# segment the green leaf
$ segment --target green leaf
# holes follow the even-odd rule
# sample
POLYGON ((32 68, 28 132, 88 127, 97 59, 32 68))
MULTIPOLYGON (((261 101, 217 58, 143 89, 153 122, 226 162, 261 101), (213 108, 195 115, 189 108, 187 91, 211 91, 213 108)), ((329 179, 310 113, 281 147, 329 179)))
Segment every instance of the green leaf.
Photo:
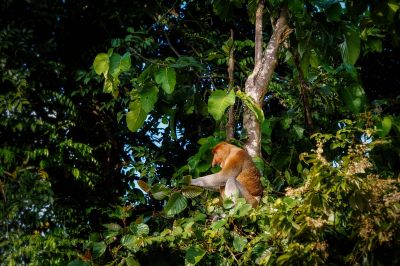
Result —
POLYGON ((149 233, 149 229, 148 225, 143 223, 137 224, 132 223, 130 226, 130 229, 132 233, 136 236, 148 235, 149 233))
POLYGON ((201 261, 201 260, 206 253, 202 248, 196 245, 197 246, 191 246, 186 252, 185 256, 185 260, 194 265, 201 261))
POLYGON ((348 109, 354 113, 359 113, 365 109, 366 101, 367 101, 365 91, 359 84, 355 83, 346 88, 344 86, 340 91, 340 95, 345 104, 348 109))
POLYGON ((120 68, 122 72, 128 71, 130 69, 131 65, 131 57, 129 52, 127 52, 121 57, 120 64, 120 68))
POLYGON ((158 93, 159 91, 157 87, 155 86, 150 86, 152 87, 145 88, 139 93, 140 101, 142 105, 143 110, 148 113, 153 110, 154 106, 158 99, 158 93))
POLYGON ((245 93, 241 91, 237 91, 236 94, 243 102, 254 114, 259 122, 262 123, 264 120, 264 114, 262 110, 254 101, 254 99, 245 93))
POLYGON ((101 75, 102 74, 106 75, 108 71, 109 67, 109 58, 108 54, 104 53, 99 53, 95 58, 93 64, 94 69, 97 75, 101 75))
POLYGON ((183 187, 181 191, 182 191, 183 196, 187 198, 193 198, 198 196, 204 192, 204 189, 200 187, 194 186, 185 186, 187 187, 183 187))
POLYGON ((293 124, 293 128, 298 138, 298 139, 302 139, 304 137, 304 133, 305 129, 304 128, 300 126, 295 124, 294 126, 293 124))
POLYGON ((140 266, 140 264, 134 257, 130 256, 130 257, 125 258, 125 263, 126 261, 127 266, 140 266))
POLYGON ((143 109, 141 104, 140 101, 135 101, 131 103, 129 107, 130 111, 127 113, 126 118, 127 125, 129 130, 133 132, 135 132, 142 127, 147 116, 147 114, 143 109))
POLYGON ((168 94, 171 94, 174 90, 176 82, 176 73, 174 68, 166 67, 162 67, 164 68, 161 68, 154 74, 156 83, 160 85, 161 85, 162 89, 168 94))
POLYGON ((342 57, 342 59, 345 64, 349 64, 354 65, 359 57, 360 53, 360 33, 357 27, 353 26, 346 26, 344 30, 344 41, 340 46, 342 57))
POLYGON ((118 231, 122 230, 122 227, 118 224, 114 223, 111 223, 107 224, 103 224, 104 227, 107 228, 108 231, 118 231))
POLYGON ((102 242, 95 242, 93 245, 93 255, 96 259, 97 258, 101 256, 105 253, 107 246, 105 243, 106 242, 100 241, 102 242))
POLYGON ((157 200, 162 200, 169 195, 170 191, 170 189, 164 185, 162 184, 157 184, 153 186, 151 190, 151 195, 157 200))
POLYGON ((125 247, 134 249, 136 246, 136 237, 133 235, 128 234, 124 235, 121 239, 121 244, 125 247))
POLYGON ((243 251, 248 241, 247 242, 247 238, 242 236, 236 235, 234 238, 233 242, 233 246, 236 251, 241 252, 243 251))
POLYGON ((392 117, 390 116, 385 116, 383 120, 381 122, 377 127, 378 131, 378 135, 381 137, 384 137, 388 135, 389 134, 392 127, 392 117))
POLYGON ((113 53, 110 58, 109 71, 109 73, 112 77, 117 78, 119 75, 121 71, 120 65, 121 57, 118 53, 113 53))
POLYGON ((187 202, 186 198, 181 195, 181 194, 177 192, 172 195, 164 208, 165 213, 168 215, 174 215, 179 213, 183 211, 187 206, 187 202))
POLYGON ((224 198, 223 203, 223 207, 226 209, 230 209, 234 207, 235 206, 235 202, 231 199, 233 198, 226 197, 228 198, 224 198))
POLYGON ((105 81, 104 86, 103 88, 104 92, 108 93, 112 93, 113 91, 114 85, 111 79, 106 78, 105 81))
POLYGON ((237 211, 237 215, 238 217, 242 217, 247 216, 252 209, 253 209, 251 205, 249 204, 244 204, 240 206, 237 211))
POLYGON ((208 111, 213 117, 216 121, 217 121, 221 120, 222 116, 223 116, 225 111, 227 108, 235 103, 235 93, 232 89, 229 93, 225 93, 227 92, 223 90, 215 90, 210 96, 208 102, 208 111))
POLYGON ((72 173, 75 178, 79 178, 80 174, 80 173, 79 169, 75 168, 74 167, 72 173))
POLYGON ((226 219, 223 219, 216 221, 211 224, 211 229, 213 230, 217 230, 221 228, 227 224, 227 220, 226 219))

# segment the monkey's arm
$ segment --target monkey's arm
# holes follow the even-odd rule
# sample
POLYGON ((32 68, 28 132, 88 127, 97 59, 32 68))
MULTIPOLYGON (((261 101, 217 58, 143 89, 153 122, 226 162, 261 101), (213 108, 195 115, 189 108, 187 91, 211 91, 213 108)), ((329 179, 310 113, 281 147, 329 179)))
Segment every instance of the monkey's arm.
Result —
POLYGON ((226 182, 227 179, 226 179, 218 173, 214 174, 213 174, 201 177, 196 179, 192 179, 191 181, 191 185, 198 186, 217 191, 219 190, 220 186, 224 186, 226 182))
POLYGON ((227 180, 232 177, 235 178, 238 176, 242 169, 243 161, 243 156, 244 156, 241 152, 237 152, 229 156, 226 160, 220 172, 191 180, 191 184, 197 186, 204 187, 209 189, 218 190, 221 186, 225 186, 227 180))

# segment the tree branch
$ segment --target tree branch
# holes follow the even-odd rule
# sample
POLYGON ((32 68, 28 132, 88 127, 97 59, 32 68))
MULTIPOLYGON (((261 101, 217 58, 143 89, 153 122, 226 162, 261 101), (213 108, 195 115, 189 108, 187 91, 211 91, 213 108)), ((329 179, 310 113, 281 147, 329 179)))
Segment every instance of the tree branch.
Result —
MULTIPOLYGON (((273 32, 266 49, 262 55, 261 60, 256 60, 253 71, 245 82, 245 92, 254 99, 255 103, 261 108, 262 108, 264 97, 267 91, 268 86, 278 62, 278 50, 281 44, 291 32, 287 22, 288 12, 286 8, 282 8, 280 15, 273 27, 273 32)), ((245 108, 243 118, 243 125, 247 132, 248 138, 245 147, 250 156, 254 157, 256 156, 261 157, 261 131, 259 122, 249 108, 245 108)), ((259 15, 261 11, 257 8, 256 23, 256 30, 255 34, 257 39, 262 35, 262 16, 259 15)), ((259 55, 257 55, 260 44, 256 44, 256 58, 259 55)), ((262 0, 259 3, 258 8, 263 7, 262 0)))
POLYGON ((256 12, 255 31, 255 65, 256 65, 261 62, 262 56, 262 47, 263 41, 262 39, 263 21, 264 1, 265 0, 259 0, 256 12))

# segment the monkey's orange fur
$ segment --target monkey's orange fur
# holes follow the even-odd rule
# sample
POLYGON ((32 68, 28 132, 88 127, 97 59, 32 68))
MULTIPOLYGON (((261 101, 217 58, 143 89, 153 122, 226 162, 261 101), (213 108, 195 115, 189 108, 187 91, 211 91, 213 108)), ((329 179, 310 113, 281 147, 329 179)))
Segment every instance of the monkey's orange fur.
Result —
POLYGON ((238 192, 239 196, 244 197, 248 203, 255 207, 257 206, 261 198, 263 190, 260 178, 260 174, 252 160, 245 150, 225 142, 221 142, 212 150, 213 156, 212 166, 221 165, 221 170, 217 173, 191 180, 193 185, 204 187, 210 189, 217 190, 219 189, 222 197, 231 195, 235 192, 238 192), (229 189, 226 188, 226 183, 230 178, 229 189))

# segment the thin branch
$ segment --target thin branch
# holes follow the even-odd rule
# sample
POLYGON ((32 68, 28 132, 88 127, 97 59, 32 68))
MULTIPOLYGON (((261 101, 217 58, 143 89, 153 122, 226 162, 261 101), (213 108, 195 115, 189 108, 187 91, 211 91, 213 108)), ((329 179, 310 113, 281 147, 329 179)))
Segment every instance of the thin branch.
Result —
POLYGON ((303 104, 304 112, 304 116, 306 127, 310 130, 312 130, 313 126, 312 115, 311 117, 311 112, 308 95, 309 88, 305 80, 303 71, 302 70, 300 66, 300 61, 299 54, 296 52, 292 51, 292 56, 293 54, 294 61, 299 77, 301 92, 301 96, 303 104))
MULTIPOLYGON (((227 67, 229 83, 228 87, 228 91, 234 89, 234 68, 235 64, 234 55, 234 47, 233 43, 234 39, 234 33, 232 29, 230 31, 231 35, 232 45, 230 49, 228 63, 228 69, 227 67)), ((226 126, 226 136, 227 140, 232 139, 234 138, 235 124, 235 105, 234 105, 229 108, 228 115, 228 120, 226 126)))
POLYGON ((177 57, 181 57, 181 56, 174 47, 170 41, 170 40, 167 34, 163 28, 163 32, 168 44, 171 49, 177 56, 177 57))
POLYGON ((261 62, 262 56, 262 48, 263 40, 262 36, 263 26, 262 27, 263 21, 264 1, 265 0, 259 0, 256 12, 255 29, 255 65, 259 64, 261 62))

